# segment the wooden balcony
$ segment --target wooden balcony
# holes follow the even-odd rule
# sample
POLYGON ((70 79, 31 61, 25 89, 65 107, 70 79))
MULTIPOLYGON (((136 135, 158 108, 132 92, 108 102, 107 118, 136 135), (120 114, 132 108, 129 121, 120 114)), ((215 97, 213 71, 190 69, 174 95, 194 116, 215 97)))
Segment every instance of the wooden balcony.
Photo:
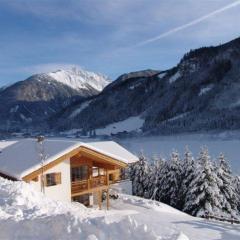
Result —
POLYGON ((77 195, 75 194, 81 193, 91 192, 91 189, 95 189, 103 186, 107 186, 107 177, 105 174, 104 176, 92 177, 92 179, 77 181, 71 183, 71 191, 72 195, 77 195))

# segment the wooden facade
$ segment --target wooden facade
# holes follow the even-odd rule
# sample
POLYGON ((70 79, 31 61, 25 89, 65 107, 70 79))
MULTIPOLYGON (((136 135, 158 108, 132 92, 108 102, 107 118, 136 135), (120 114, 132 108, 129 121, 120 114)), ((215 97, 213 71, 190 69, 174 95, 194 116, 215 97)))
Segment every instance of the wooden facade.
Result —
MULTIPOLYGON (((22 178, 25 182, 36 181, 42 172, 45 172, 50 169, 67 159, 70 159, 70 166, 71 188, 71 197, 72 201, 78 201, 86 205, 90 205, 89 201, 91 195, 92 198, 94 194, 95 198, 96 197, 100 210, 102 206, 102 199, 103 191, 106 195, 107 209, 109 208, 109 189, 111 184, 116 182, 120 180, 120 170, 128 165, 124 163, 108 156, 82 146, 77 149, 75 149, 68 153, 45 165, 40 169, 38 169, 22 178)), ((60 179, 61 179, 61 176, 54 174, 60 179)))
MULTIPOLYGON (((98 205, 101 210, 102 196, 103 192, 107 193, 106 194, 107 206, 107 210, 109 207, 109 190, 110 184, 120 180, 120 172, 121 166, 117 166, 117 165, 104 160, 104 159, 95 158, 86 154, 78 154, 70 158, 71 176, 71 196, 73 201, 78 200, 78 196, 89 195, 93 195, 93 194, 97 195, 98 205), (87 169, 86 174, 79 179, 74 179, 74 170, 78 168, 83 168, 87 169)), ((84 197, 83 200, 84 202, 84 197)))

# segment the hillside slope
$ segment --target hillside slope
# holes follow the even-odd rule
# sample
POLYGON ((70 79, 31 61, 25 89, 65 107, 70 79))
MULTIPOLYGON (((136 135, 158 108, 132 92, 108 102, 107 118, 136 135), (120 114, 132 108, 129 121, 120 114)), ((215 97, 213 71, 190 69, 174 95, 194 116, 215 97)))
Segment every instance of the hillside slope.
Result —
POLYGON ((190 216, 168 206, 164 204, 127 195, 123 195, 117 200, 111 200, 111 209, 108 211, 92 209, 88 209, 79 203, 70 204, 54 201, 33 190, 30 185, 23 182, 13 182, 0 178, 0 239, 11 240, 16 239, 20 240, 27 239, 47 240, 48 239, 62 239, 66 240, 75 239, 101 240, 110 239, 117 240, 122 239, 155 240, 160 239, 165 240, 169 239, 174 240, 215 240, 219 239, 228 240, 237 240, 240 236, 240 227, 237 225, 208 221, 190 216))
POLYGON ((101 94, 91 100, 85 108, 75 114, 74 117, 70 117, 72 112, 80 108, 82 103, 66 110, 62 115, 57 125, 58 129, 63 129, 76 128, 90 130, 108 127, 109 124, 120 123, 127 120, 132 117, 137 117, 144 120, 141 129, 144 133, 167 133, 186 132, 219 129, 240 129, 240 99, 239 95, 240 83, 240 37, 226 44, 215 47, 206 47, 191 51, 184 56, 176 67, 165 71, 160 71, 148 70, 126 74, 121 76, 105 88, 101 94))

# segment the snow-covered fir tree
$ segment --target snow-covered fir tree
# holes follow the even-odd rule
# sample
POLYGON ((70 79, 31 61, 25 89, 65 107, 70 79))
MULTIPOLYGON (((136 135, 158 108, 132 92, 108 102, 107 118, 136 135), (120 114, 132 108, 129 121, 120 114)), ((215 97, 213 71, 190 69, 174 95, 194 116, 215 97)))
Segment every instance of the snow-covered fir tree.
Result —
POLYGON ((133 169, 134 175, 132 179, 133 179, 133 194, 139 196, 143 197, 148 188, 148 184, 147 179, 148 181, 148 175, 149 169, 146 157, 141 153, 139 160, 134 166, 134 171, 133 169))
POLYGON ((148 189, 147 195, 146 197, 154 200, 158 200, 157 196, 157 192, 159 188, 159 186, 158 184, 160 180, 162 175, 162 170, 165 162, 164 158, 163 160, 160 156, 155 156, 152 158, 152 162, 149 169, 148 189))
POLYGON ((184 157, 182 161, 182 173, 181 177, 182 181, 180 184, 179 198, 179 202, 178 205, 179 209, 182 209, 186 201, 187 194, 189 190, 189 187, 191 183, 195 177, 195 171, 196 165, 193 157, 191 152, 188 147, 187 145, 185 148, 185 150, 184 157))
POLYGON ((205 147, 200 153, 195 173, 195 177, 191 183, 190 182, 189 190, 187 193, 186 201, 183 210, 188 213, 194 216, 204 217, 208 215, 217 215, 221 214, 221 197, 220 193, 219 184, 220 180, 215 172, 215 170, 209 156, 208 151, 205 147))
POLYGON ((240 215, 240 176, 236 176, 234 179, 234 183, 232 184, 234 184, 234 188, 236 192, 237 196, 236 194, 237 198, 237 207, 240 215))
POLYGON ((218 167, 217 170, 217 174, 220 180, 220 188, 222 200, 221 204, 222 208, 222 211, 228 215, 229 215, 236 218, 237 214, 237 192, 234 186, 234 179, 229 165, 225 158, 224 154, 221 153, 218 159, 219 161, 218 167))
POLYGON ((172 152, 170 160, 166 161, 160 157, 155 156, 149 161, 142 153, 139 161, 130 167, 129 175, 133 185, 133 194, 143 197, 159 201, 161 201, 195 216, 205 217, 209 215, 229 217, 239 218, 240 212, 240 177, 233 177, 230 167, 225 159, 224 155, 220 153, 218 164, 215 163, 210 157, 206 148, 202 149, 196 162, 195 161, 190 150, 186 147, 183 159, 181 162, 179 155, 176 151, 172 152))
POLYGON ((163 175, 160 182, 160 200, 172 206, 176 207, 178 206, 179 198, 179 190, 180 186, 179 185, 181 181, 181 165, 179 155, 177 151, 174 151, 171 155, 171 159, 165 164, 164 168, 163 175))

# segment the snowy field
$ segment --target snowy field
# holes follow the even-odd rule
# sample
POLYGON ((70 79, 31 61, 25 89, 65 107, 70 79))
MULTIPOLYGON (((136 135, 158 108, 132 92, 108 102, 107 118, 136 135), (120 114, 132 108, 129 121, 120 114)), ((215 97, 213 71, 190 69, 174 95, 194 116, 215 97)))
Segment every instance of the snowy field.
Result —
POLYGON ((68 240, 72 239, 103 240, 126 240, 130 239, 147 240, 217 240, 240 240, 240 225, 234 225, 206 220, 193 217, 172 208, 164 204, 128 195, 121 195, 118 200, 111 200, 111 209, 108 211, 104 210, 88 209, 80 204, 66 204, 48 199, 41 194, 34 191, 29 184, 21 182, 13 182, 0 178, 0 239, 8 240, 19 239, 35 239, 37 240, 60 239, 68 240))
POLYGON ((110 136, 112 134, 116 134, 120 132, 127 131, 125 132, 137 131, 141 128, 144 122, 144 120, 139 117, 130 117, 128 119, 110 124, 103 128, 96 129, 96 134, 99 135, 106 135, 110 136))
POLYGON ((154 155, 159 155, 165 158, 168 158, 172 150, 177 150, 182 155, 184 151, 186 145, 193 153, 194 157, 197 157, 201 147, 206 145, 212 158, 217 158, 220 152, 224 153, 226 157, 229 161, 231 165, 232 169, 235 173, 240 174, 240 132, 236 132, 232 133, 228 132, 229 133, 213 134, 194 134, 171 136, 147 137, 137 138, 133 138, 121 140, 118 142, 121 144, 133 153, 138 154, 142 150, 146 156, 151 157, 154 155))

